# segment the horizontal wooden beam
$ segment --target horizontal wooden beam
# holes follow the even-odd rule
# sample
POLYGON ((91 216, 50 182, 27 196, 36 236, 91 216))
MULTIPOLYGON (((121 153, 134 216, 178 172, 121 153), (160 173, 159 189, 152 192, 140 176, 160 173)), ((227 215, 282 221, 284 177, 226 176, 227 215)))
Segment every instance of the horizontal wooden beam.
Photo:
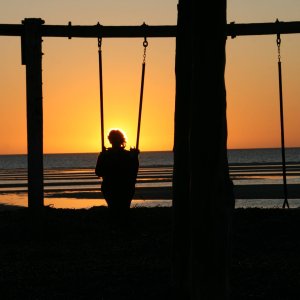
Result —
MULTIPOLYGON (((46 37, 88 38, 95 38, 99 37, 112 38, 127 38, 150 37, 176 37, 177 26, 168 25, 158 26, 140 25, 142 26, 104 26, 100 25, 86 26, 73 25, 41 25, 41 36, 46 37)), ((7 24, 0 24, 0 36, 21 36, 23 33, 23 25, 7 24)))
POLYGON ((285 22, 277 21, 273 23, 256 23, 240 24, 236 24, 233 22, 227 25, 227 36, 231 36, 233 38, 240 36, 266 35, 283 34, 291 34, 300 33, 300 21, 292 22, 285 22))
POLYGON ((0 36, 20 36, 22 35, 24 30, 23 25, 9 24, 0 24, 0 36))
MULTIPOLYGON (((168 25, 154 26, 145 24, 138 26, 103 26, 101 25, 85 26, 72 25, 70 22, 68 25, 41 25, 41 36, 46 37, 89 38, 95 38, 99 37, 110 38, 128 38, 151 37, 165 38, 170 37, 176 37, 177 27, 176 25, 168 25)), ((279 33, 282 34, 291 34, 300 33, 300 21, 292 22, 285 22, 277 21, 272 23, 258 23, 236 24, 234 22, 227 25, 226 35, 233 38, 239 36, 267 35, 271 35, 279 33)), ((0 36, 19 36, 23 35, 24 25, 12 24, 0 24, 0 36)))
POLYGON ((42 35, 46 37, 51 37, 49 36, 57 37, 62 36, 67 37, 96 38, 94 37, 113 38, 128 38, 151 37, 176 37, 176 26, 150 26, 146 25, 136 26, 104 26, 100 25, 88 26, 77 26, 69 25, 65 26, 53 25, 49 25, 47 26, 43 26, 42 31, 42 35))

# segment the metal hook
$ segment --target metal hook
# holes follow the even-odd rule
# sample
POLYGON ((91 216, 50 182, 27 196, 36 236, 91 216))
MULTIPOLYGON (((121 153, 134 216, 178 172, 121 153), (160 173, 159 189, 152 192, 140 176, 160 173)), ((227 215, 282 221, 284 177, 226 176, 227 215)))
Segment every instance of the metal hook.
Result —
POLYGON ((70 33, 71 33, 72 22, 70 20, 68 23, 68 30, 69 34, 68 39, 71 39, 72 37, 70 33))
POLYGON ((278 48, 280 46, 281 40, 279 29, 278 27, 279 23, 280 23, 278 19, 276 19, 275 24, 277 24, 277 37, 276 41, 278 48))
MULTIPOLYGON (((231 36, 232 39, 236 38, 236 34, 233 34, 232 32, 231 36)), ((231 26, 235 24, 234 20, 232 23, 231 21, 229 26, 232 27, 234 26, 231 26)), ((232 31, 233 33, 233 30, 231 30, 232 31)))
POLYGON ((146 37, 145 37, 143 42, 143 46, 146 48, 148 46, 148 42, 146 37))
POLYGON ((97 25, 99 29, 98 41, 98 45, 99 51, 101 49, 102 41, 102 37, 100 35, 100 27, 102 26, 98 21, 97 25))

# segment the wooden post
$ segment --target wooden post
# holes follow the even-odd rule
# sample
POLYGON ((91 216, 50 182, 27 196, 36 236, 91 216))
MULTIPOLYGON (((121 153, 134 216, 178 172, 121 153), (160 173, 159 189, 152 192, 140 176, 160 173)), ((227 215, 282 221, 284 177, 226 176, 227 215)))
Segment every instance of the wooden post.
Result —
POLYGON ((226 0, 201 2, 201 12, 197 0, 184 1, 179 0, 176 47, 176 91, 175 114, 174 165, 173 188, 173 265, 174 299, 204 300, 213 299, 229 299, 230 291, 231 224, 234 202, 233 188, 229 175, 227 156, 226 92, 224 77, 225 68, 226 22, 226 0))
POLYGON ((22 45, 22 64, 26 66, 26 86, 27 108, 27 132, 28 186, 28 208, 40 208, 44 206, 43 183, 43 117, 42 94, 42 49, 41 45, 42 41, 41 34, 41 25, 45 22, 41 19, 26 19, 22 22, 24 25, 24 31, 21 37, 22 45))

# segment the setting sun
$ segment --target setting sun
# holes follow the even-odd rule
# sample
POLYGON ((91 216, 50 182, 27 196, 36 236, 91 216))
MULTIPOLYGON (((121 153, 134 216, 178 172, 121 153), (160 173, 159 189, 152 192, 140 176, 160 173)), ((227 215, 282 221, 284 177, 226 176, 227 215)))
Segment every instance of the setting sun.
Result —
MULTIPOLYGON (((43 54, 43 137, 44 153, 73 153, 98 152, 101 147, 98 47, 97 38, 73 39, 44 37, 42 45, 43 54)), ((278 90, 277 57, 276 36, 271 36, 246 37, 228 38, 226 44, 226 77, 228 140, 228 148, 255 148, 280 147, 280 128, 278 90)), ((102 38, 104 116, 104 135, 106 139, 109 128, 122 128, 127 134, 127 148, 136 146, 143 52, 143 38, 102 38)), ((175 83, 175 38, 148 38, 143 101, 139 145, 140 151, 172 150, 174 139, 175 83)), ((0 154, 27 153, 26 106, 26 84, 25 67, 20 62, 21 46, 19 37, 9 37, 1 36, 1 106, 0 133, 1 137, 0 154)), ((27 16, 43 18, 46 24, 66 24, 69 20, 81 25, 97 24, 99 17, 104 25, 133 25, 140 24, 146 19, 148 25, 164 24, 175 25, 177 14, 176 1, 169 1, 165 5, 163 18, 152 12, 141 8, 141 18, 128 13, 123 15, 119 11, 120 19, 108 9, 91 11, 84 15, 79 11, 74 10, 71 15, 54 14, 51 5, 46 10, 44 5, 25 6, 23 10, 7 13, 2 19, 2 23, 12 23, 19 24, 27 16)), ((300 86, 297 80, 300 68, 299 54, 300 44, 299 35, 283 35, 282 40, 281 53, 282 57, 286 147, 299 147, 300 128, 298 122, 300 115, 300 106, 299 102, 300 86)), ((233 1, 228 3, 228 21, 247 22, 272 21, 275 15, 283 21, 295 21, 297 9, 289 9, 265 12, 265 16, 257 16, 254 3, 247 8, 233 1)), ((7 5, 1 4, 4 12, 7 5)))

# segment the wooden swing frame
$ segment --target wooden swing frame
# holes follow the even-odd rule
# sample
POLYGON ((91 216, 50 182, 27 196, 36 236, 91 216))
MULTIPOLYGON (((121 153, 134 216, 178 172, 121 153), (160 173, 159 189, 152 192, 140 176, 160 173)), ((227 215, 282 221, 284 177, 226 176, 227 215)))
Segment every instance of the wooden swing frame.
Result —
MULTIPOLYGON (((98 26, 98 24, 93 26, 73 26, 70 21, 67 25, 44 25, 44 20, 37 18, 27 18, 22 21, 22 24, 0 24, 0 36, 21 36, 22 60, 22 64, 26 66, 26 81, 27 115, 28 179, 28 207, 36 209, 44 207, 43 158, 43 110, 42 101, 43 97, 42 88, 42 38, 44 37, 89 38, 97 38, 101 37, 116 38, 138 38, 136 37, 176 38, 177 34, 177 26, 149 26, 144 24, 141 26, 98 26)), ((235 24, 234 22, 227 24, 224 34, 233 38, 240 36, 265 35, 287 34, 300 33, 300 22, 279 22, 278 20, 274 23, 235 24)))

